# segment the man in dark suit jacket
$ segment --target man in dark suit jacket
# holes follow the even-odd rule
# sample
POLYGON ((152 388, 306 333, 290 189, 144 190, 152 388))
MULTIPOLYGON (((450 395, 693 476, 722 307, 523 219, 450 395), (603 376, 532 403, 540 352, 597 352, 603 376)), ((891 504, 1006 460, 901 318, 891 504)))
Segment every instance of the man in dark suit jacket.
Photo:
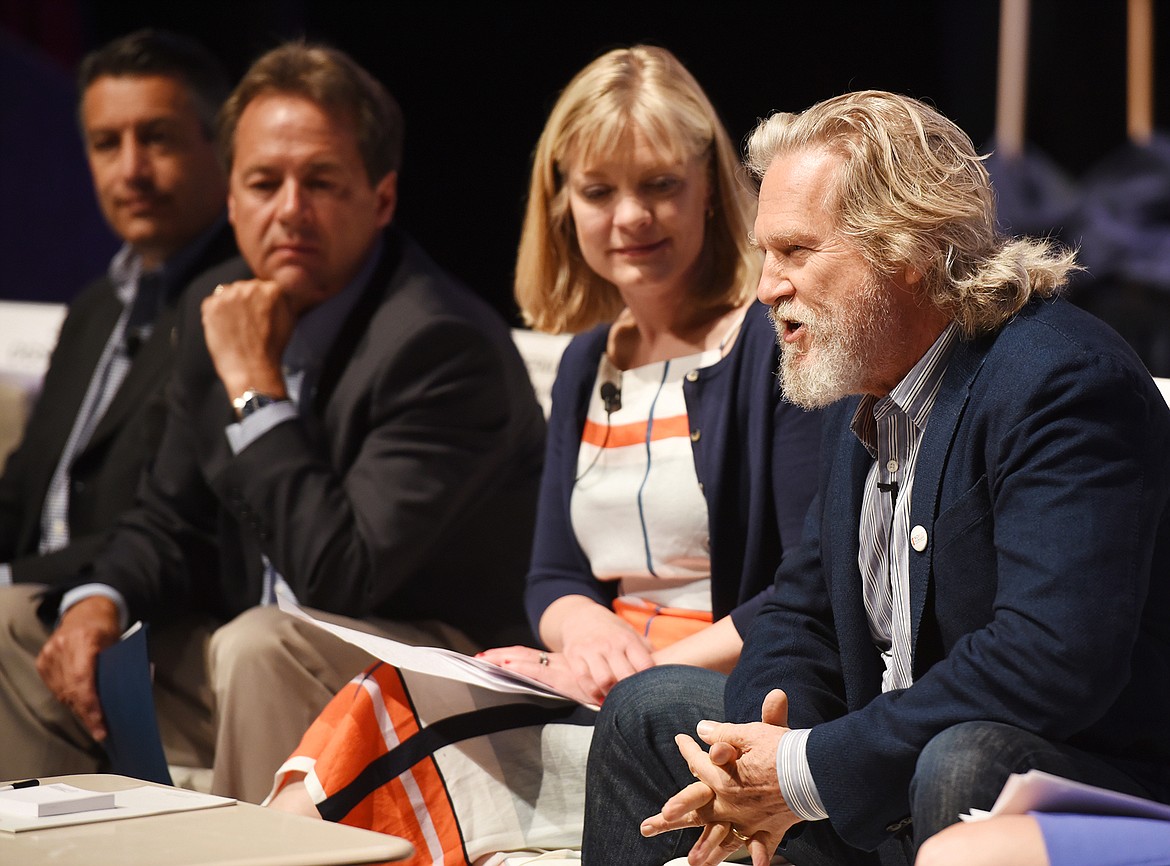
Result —
POLYGON ((854 393, 828 413, 821 482, 799 554, 781 565, 774 598, 758 614, 730 679, 679 668, 648 671, 612 691, 601 713, 590 759, 585 863, 660 864, 694 844, 691 863, 716 863, 745 843, 759 865, 778 848, 795 864, 908 862, 919 844, 970 808, 989 808, 1009 774, 1035 768, 1124 792, 1170 801, 1170 505, 1170 411, 1131 348, 1100 322, 1054 297, 1074 260, 1045 243, 997 236, 991 187, 967 137, 937 112, 906 97, 870 92, 837 97, 798 115, 777 115, 760 124, 749 145, 749 165, 762 181, 755 235, 766 256, 759 296, 771 306, 784 353, 784 392, 802 405, 822 405, 854 393), (709 752, 685 735, 695 729, 709 752))
POLYGON ((85 58, 79 72, 81 126, 96 194, 109 225, 125 243, 105 276, 85 288, 72 303, 21 442, 6 463, 0 486, 0 582, 55 584, 72 578, 94 557, 107 530, 132 503, 139 476, 156 449, 164 415, 162 388, 172 364, 174 313, 180 291, 196 274, 235 255, 235 243, 223 217, 225 182, 214 148, 215 113, 230 88, 218 64, 202 47, 185 38, 156 31, 140 31, 113 41, 85 58))
POLYGON ((209 689, 214 718, 214 790, 257 802, 268 791, 273 773, 332 694, 370 659, 363 652, 272 607, 276 591, 285 586, 302 603, 412 642, 439 642, 463 648, 527 638, 520 598, 528 556, 543 447, 544 421, 503 320, 388 225, 394 212, 402 127, 397 107, 384 88, 343 53, 291 43, 266 54, 247 72, 221 114, 221 138, 230 167, 229 214, 243 256, 193 286, 182 307, 178 361, 169 392, 167 424, 154 466, 142 486, 140 507, 123 521, 85 581, 64 595, 60 624, 44 644, 38 664, 50 691, 63 703, 39 724, 52 729, 61 755, 76 757, 104 734, 91 680, 94 652, 114 640, 130 615, 161 624, 198 612, 211 630, 206 668, 189 682, 193 705, 209 689))

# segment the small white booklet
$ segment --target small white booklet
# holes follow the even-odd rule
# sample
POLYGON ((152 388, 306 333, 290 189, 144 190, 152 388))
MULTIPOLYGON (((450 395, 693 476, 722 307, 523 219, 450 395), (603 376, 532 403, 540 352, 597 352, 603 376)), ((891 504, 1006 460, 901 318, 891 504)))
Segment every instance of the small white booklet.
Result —
POLYGON ((1030 811, 1123 816, 1170 820, 1170 806, 1154 801, 1077 782, 1037 770, 1031 770, 1023 774, 1011 774, 991 810, 972 809, 969 814, 959 815, 962 821, 979 821, 1000 815, 1023 814, 1030 811))
POLYGON ((87 806, 64 813, 50 814, 16 813, 0 810, 0 832, 15 833, 66 826, 112 821, 128 818, 231 805, 235 803, 234 799, 204 794, 176 788, 149 784, 111 792, 97 792, 75 788, 63 783, 53 783, 34 788, 18 789, 14 791, 0 792, 0 796, 57 788, 71 789, 91 798, 99 798, 99 806, 87 806))
POLYGON ((63 783, 55 783, 0 791, 0 813, 21 817, 38 818, 70 814, 78 812, 111 809, 115 807, 115 795, 111 792, 96 792, 82 789, 63 783))

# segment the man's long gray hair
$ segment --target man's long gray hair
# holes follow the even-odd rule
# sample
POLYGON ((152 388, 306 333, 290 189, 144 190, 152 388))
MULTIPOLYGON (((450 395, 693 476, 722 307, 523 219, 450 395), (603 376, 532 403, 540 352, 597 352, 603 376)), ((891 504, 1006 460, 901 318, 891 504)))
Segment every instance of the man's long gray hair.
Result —
POLYGON ((927 298, 957 322, 966 337, 997 329, 1035 296, 1056 296, 1076 266, 1074 253, 1045 240, 1007 238, 998 231, 991 181, 967 134, 936 110, 912 98, 880 91, 863 91, 828 99, 799 114, 778 113, 760 122, 748 141, 746 169, 759 180, 777 156, 804 150, 828 150, 842 157, 831 198, 839 232, 859 250, 876 272, 888 277, 907 266, 919 271, 927 298))

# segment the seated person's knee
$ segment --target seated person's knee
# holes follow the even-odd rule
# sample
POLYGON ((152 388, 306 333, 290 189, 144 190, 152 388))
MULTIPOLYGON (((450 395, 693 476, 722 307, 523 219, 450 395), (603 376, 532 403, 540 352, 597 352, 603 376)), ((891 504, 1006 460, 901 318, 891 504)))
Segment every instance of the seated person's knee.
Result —
POLYGON ((286 632, 293 627, 291 618, 272 607, 255 607, 246 611, 216 630, 210 639, 209 650, 209 663, 217 681, 232 677, 234 673, 246 668, 262 668, 272 665, 274 656, 287 644, 286 632))
POLYGON ((915 781, 951 779, 962 770, 982 765, 982 756, 999 741, 991 733, 994 728, 1007 727, 995 723, 972 721, 955 725, 940 732, 931 739, 921 753, 916 766, 915 781))

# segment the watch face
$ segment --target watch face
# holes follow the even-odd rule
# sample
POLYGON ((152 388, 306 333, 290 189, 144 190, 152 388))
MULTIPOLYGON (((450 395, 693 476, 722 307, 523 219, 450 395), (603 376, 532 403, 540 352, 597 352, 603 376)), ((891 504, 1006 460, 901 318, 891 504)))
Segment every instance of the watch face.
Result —
POLYGON ((277 402, 277 398, 249 389, 232 401, 238 419, 242 420, 264 407, 277 402))

